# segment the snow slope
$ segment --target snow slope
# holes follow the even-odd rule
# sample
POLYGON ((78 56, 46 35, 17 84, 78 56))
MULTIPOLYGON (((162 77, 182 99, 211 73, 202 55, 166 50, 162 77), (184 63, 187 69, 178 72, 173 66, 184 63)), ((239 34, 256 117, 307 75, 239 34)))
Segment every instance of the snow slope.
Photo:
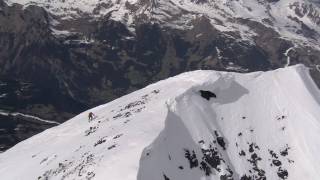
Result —
POLYGON ((64 123, 48 130, 18 144, 0 155, 0 168, 1 180, 65 179, 151 180, 242 179, 272 179, 313 180, 320 175, 320 156, 318 152, 320 148, 320 130, 319 91, 309 75, 307 67, 300 65, 285 68, 267 72, 259 72, 244 74, 210 71, 196 71, 185 73, 159 82, 106 104, 87 111, 64 123), (201 96, 200 90, 213 92, 216 96, 207 100, 201 96), (92 121, 88 123, 87 116, 89 111, 93 112, 98 116, 92 121))

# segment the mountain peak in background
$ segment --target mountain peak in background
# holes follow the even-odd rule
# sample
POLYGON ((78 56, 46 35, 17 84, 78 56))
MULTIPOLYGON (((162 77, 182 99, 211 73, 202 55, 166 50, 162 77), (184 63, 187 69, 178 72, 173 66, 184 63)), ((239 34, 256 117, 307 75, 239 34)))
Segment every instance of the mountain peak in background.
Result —
MULTIPOLYGON (((244 1, 222 0, 153 0, 135 0, 129 1, 119 0, 101 1, 95 0, 91 1, 87 0, 39 0, 35 1, 25 0, 6 0, 6 2, 11 5, 15 3, 21 4, 25 7, 33 5, 43 7, 54 16, 51 25, 59 27, 59 23, 65 21, 71 21, 77 19, 94 19, 109 18, 123 23, 133 30, 137 23, 153 22, 162 24, 171 27, 181 29, 194 27, 194 21, 202 17, 207 18, 214 27, 220 31, 227 32, 237 32, 242 39, 253 42, 253 37, 257 34, 251 29, 254 24, 248 22, 248 20, 260 23, 267 27, 273 29, 285 38, 292 39, 298 42, 311 42, 319 47, 319 32, 320 16, 319 3, 309 0, 289 0, 285 1, 275 0, 250 0, 244 1)), ((58 34, 71 33, 65 26, 63 31, 56 31, 58 34)))
POLYGON ((238 73, 200 70, 186 73, 158 82, 108 103, 86 111, 60 125, 47 130, 20 143, 0 155, 0 173, 2 178, 7 180, 26 179, 81 179, 144 180, 193 180, 207 178, 216 179, 269 179, 312 180, 319 176, 320 160, 319 151, 320 145, 318 141, 320 134, 319 90, 310 76, 308 68, 302 65, 297 65, 271 71, 242 74, 238 73), (89 112, 93 112, 97 117, 89 123, 87 118, 89 112))

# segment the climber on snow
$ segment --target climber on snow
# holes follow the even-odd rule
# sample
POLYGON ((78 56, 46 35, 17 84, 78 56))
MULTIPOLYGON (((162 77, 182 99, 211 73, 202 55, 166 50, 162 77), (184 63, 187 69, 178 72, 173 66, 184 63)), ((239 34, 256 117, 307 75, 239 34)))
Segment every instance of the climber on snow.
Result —
POLYGON ((89 122, 92 120, 97 116, 93 114, 95 113, 89 112, 88 117, 89 122))

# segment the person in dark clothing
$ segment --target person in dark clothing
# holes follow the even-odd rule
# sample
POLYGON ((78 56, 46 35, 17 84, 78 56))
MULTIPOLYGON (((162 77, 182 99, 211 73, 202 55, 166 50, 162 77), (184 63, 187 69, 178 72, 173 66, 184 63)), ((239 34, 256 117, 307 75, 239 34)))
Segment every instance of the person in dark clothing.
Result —
POLYGON ((89 121, 93 120, 95 116, 92 112, 89 112, 88 117, 89 121))

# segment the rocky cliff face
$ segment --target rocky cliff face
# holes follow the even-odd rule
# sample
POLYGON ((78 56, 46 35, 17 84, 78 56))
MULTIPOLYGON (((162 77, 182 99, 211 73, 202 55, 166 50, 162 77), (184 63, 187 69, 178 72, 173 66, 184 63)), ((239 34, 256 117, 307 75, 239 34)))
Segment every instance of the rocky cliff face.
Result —
POLYGON ((116 1, 100 2, 90 1, 28 1, 0 0, 0 75, 2 86, 0 86, 0 109, 11 112, 20 112, 33 115, 45 119, 61 122, 86 109, 95 105, 107 102, 156 81, 185 71, 197 69, 210 69, 243 72, 248 72, 273 69, 297 63, 302 63, 312 68, 311 73, 319 85, 320 77, 317 69, 319 62, 319 6, 315 3, 300 0, 283 2, 279 1, 259 1, 251 0, 247 2, 237 1, 146 1, 129 2, 116 1))

